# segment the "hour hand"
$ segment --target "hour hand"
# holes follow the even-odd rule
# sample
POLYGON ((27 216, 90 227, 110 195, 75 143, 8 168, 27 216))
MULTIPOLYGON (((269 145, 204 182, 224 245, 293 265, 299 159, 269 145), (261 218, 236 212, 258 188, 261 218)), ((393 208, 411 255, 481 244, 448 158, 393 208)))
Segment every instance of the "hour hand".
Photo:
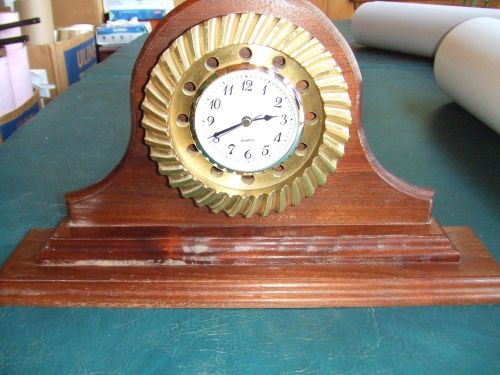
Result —
POLYGON ((265 116, 260 115, 251 120, 253 121, 257 121, 262 120, 268 121, 272 119, 273 118, 277 117, 278 116, 264 115, 265 116))

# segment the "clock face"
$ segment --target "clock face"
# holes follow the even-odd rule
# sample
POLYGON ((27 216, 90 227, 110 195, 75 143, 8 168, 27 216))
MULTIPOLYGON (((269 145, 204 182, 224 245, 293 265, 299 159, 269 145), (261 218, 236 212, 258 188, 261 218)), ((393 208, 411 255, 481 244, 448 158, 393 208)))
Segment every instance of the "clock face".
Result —
POLYGON ((196 102, 192 132, 198 148, 203 155, 223 169, 239 172, 259 172, 281 164, 295 149, 300 139, 303 127, 303 115, 300 103, 293 87, 278 75, 255 69, 246 69, 231 72, 217 78, 204 89, 196 102))

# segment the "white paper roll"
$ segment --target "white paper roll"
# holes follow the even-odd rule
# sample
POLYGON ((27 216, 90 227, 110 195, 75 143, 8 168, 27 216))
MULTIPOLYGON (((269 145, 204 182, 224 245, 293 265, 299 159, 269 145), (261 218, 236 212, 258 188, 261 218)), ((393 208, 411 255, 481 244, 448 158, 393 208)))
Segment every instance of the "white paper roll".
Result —
MULTIPOLYGON (((0 24, 5 24, 14 22, 19 21, 19 14, 16 12, 0 12, 0 24)), ((0 37, 1 39, 14 37, 21 36, 21 30, 20 26, 15 28, 12 28, 0 31, 0 37)), ((11 48, 18 48, 24 44, 20 43, 18 44, 12 44, 4 46, 7 50, 11 48)))
POLYGON ((24 27, 23 28, 23 33, 29 35, 29 43, 35 45, 50 44, 54 43, 54 24, 52 10, 51 0, 18 0, 14 4, 17 12, 19 12, 21 19, 27 19, 37 17, 41 18, 41 23, 24 27))
MULTIPOLYGON (((14 22, 19 21, 19 14, 16 12, 0 12, 0 24, 5 24, 14 22)), ((0 38, 6 38, 20 36, 21 34, 21 29, 22 28, 19 27, 15 28, 11 28, 4 30, 0 31, 0 38)))
POLYGON ((500 134, 500 20, 489 18, 476 18, 465 22, 456 27, 450 32, 445 37, 437 50, 434 67, 435 78, 441 88, 457 103, 473 114, 500 134))
POLYGON ((355 13, 352 20, 352 32, 357 42, 367 46, 413 54, 428 57, 433 57, 441 40, 454 27, 471 18, 484 17, 500 18, 500 9, 431 5, 405 3, 383 2, 367 2, 360 6, 355 13))
POLYGON ((33 94, 27 49, 26 46, 21 46, 17 48, 7 50, 7 60, 10 74, 16 108, 25 103, 33 94))
POLYGON ((15 104, 11 82, 10 73, 8 67, 7 57, 0 57, 0 117, 7 113, 11 112, 16 108, 15 104))

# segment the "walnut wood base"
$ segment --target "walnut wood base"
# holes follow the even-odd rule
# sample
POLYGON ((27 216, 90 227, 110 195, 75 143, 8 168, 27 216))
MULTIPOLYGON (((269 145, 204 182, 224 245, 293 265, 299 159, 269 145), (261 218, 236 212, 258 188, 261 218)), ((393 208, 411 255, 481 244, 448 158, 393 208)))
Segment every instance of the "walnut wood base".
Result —
POLYGON ((340 264, 274 265, 171 265, 156 265, 132 264, 121 261, 90 265, 64 264, 52 265, 41 263, 40 254, 53 234, 54 230, 34 230, 29 233, 0 271, 0 305, 58 306, 139 307, 268 307, 333 307, 500 303, 500 268, 471 230, 465 227, 450 227, 444 229, 454 248, 460 253, 460 261, 442 259, 410 261, 401 261, 340 264))
POLYGON ((460 262, 460 253, 453 247, 452 243, 439 224, 433 219, 429 224, 401 225, 341 225, 237 226, 227 226, 221 227, 193 225, 189 226, 107 226, 101 227, 75 226, 65 219, 53 233, 50 239, 37 256, 37 263, 48 265, 72 265, 87 266, 112 264, 155 265, 244 265, 250 266, 331 264, 389 262, 460 262))

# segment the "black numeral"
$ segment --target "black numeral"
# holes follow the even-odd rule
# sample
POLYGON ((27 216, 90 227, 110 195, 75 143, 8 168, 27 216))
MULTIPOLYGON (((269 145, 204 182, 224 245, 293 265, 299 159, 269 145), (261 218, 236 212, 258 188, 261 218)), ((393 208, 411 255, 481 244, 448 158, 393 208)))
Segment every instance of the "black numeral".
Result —
POLYGON ((233 91, 233 85, 226 85, 224 89, 224 95, 232 95, 233 91))
POLYGON ((245 159, 250 159, 252 156, 250 152, 252 150, 247 150, 244 154, 245 159))
POLYGON ((275 102, 275 103, 274 107, 279 108, 283 107, 282 106, 282 102, 284 100, 280 97, 276 97, 275 102))
POLYGON ((233 149, 234 151, 235 146, 234 144, 230 144, 228 147, 229 151, 230 149, 229 155, 232 155, 233 153, 233 149))
POLYGON ((252 91, 252 87, 253 83, 251 80, 244 80, 242 84, 242 91, 252 91))
POLYGON ((214 116, 208 116, 207 118, 208 126, 214 125, 213 124, 215 120, 214 116))
POLYGON ((263 95, 266 95, 266 93, 269 82, 267 82, 265 86, 263 88, 263 95))
POLYGON ((281 140, 281 131, 274 139, 274 141, 279 143, 281 140))
POLYGON ((269 154, 269 145, 265 145, 264 147, 263 145, 262 155, 265 156, 269 154))
POLYGON ((285 125, 288 121, 287 116, 286 114, 282 114, 282 119, 280 123, 281 125, 285 125))
POLYGON ((213 136, 212 139, 213 143, 218 143, 220 142, 220 138, 216 136, 213 136))
POLYGON ((218 99, 213 99, 210 104, 210 108, 213 109, 219 109, 221 105, 221 100, 217 98, 218 99))

